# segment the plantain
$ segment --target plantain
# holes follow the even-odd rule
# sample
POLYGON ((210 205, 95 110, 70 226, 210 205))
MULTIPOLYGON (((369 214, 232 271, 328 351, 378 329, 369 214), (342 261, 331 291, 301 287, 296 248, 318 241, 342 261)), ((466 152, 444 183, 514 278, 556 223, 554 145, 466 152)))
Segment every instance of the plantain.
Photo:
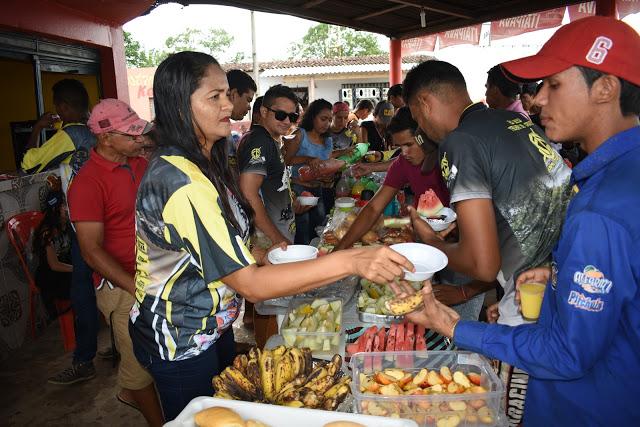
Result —
POLYGON ((237 369, 241 372, 246 375, 246 369, 248 362, 248 360, 247 355, 243 354, 236 356, 233 362, 233 367, 237 369))
POLYGON ((277 394, 289 380, 293 378, 293 363, 290 353, 285 353, 283 356, 279 357, 275 363, 274 382, 274 394, 277 394))
POLYGON ((307 383, 319 377, 323 377, 327 375, 328 375, 327 369, 326 367, 326 363, 324 364, 318 364, 311 372, 307 377, 307 383))
POLYGON ((313 391, 305 388, 301 393, 301 400, 306 408, 316 408, 320 406, 322 402, 317 394, 313 391))
POLYGON ((274 359, 274 361, 276 361, 285 354, 286 350, 287 350, 285 346, 283 345, 279 345, 281 346, 278 346, 272 350, 272 354, 274 359))
POLYGON ((213 377, 212 382, 215 392, 216 395, 221 394, 225 394, 229 395, 230 393, 223 380, 220 375, 218 375, 213 377))
POLYGON ((392 299, 386 302, 385 306, 390 313, 394 315, 403 315, 414 311, 420 307, 423 303, 423 296, 421 291, 419 291, 414 294, 406 297, 392 299))
POLYGON ((256 389, 256 400, 261 402, 264 398, 264 391, 263 393, 261 374, 259 360, 251 358, 248 361, 246 369, 246 377, 251 383, 255 385, 256 389))
POLYGON ((242 372, 234 367, 228 367, 223 371, 222 376, 223 380, 225 380, 225 384, 230 391, 239 390, 238 394, 242 396, 242 400, 253 401, 256 397, 256 386, 244 376, 242 372))
POLYGON ((213 397, 225 399, 231 400, 235 400, 233 396, 232 396, 226 392, 216 392, 213 397))
POLYGON ((288 353, 293 365, 292 370, 292 377, 294 378, 303 373, 305 369, 305 357, 302 351, 298 348, 293 348, 289 349, 288 353))
POLYGON ((253 347, 249 350, 248 355, 248 359, 250 360, 254 360, 258 361, 260 357, 261 351, 257 347, 253 347))
POLYGON ((278 403, 285 402, 283 401, 297 400, 297 396, 299 396, 298 389, 305 383, 306 379, 305 375, 300 375, 285 385, 279 393, 274 397, 274 401, 278 403))
POLYGON ((310 348, 306 347, 302 349, 301 350, 304 356, 305 361, 304 366, 304 374, 308 376, 310 375, 313 369, 313 363, 312 352, 310 348))
POLYGON ((271 402, 274 396, 274 361, 272 353, 268 350, 264 350, 260 356, 260 368, 261 380, 263 391, 265 401, 271 402))
POLYGON ((332 376, 327 374, 327 375, 318 376, 312 380, 307 382, 304 387, 313 391, 321 395, 329 389, 335 382, 335 378, 332 376))
POLYGON ((339 354, 335 354, 332 358, 330 363, 327 365, 328 373, 332 377, 336 375, 340 370, 342 365, 342 358, 339 354))
POLYGON ((294 401, 287 402, 283 405, 286 406, 300 408, 304 406, 303 402, 302 402, 298 400, 294 400, 294 401))
POLYGON ((324 392, 324 397, 328 398, 332 398, 336 396, 342 388, 347 387, 348 389, 350 382, 351 384, 351 378, 347 376, 343 376, 341 379, 324 392))

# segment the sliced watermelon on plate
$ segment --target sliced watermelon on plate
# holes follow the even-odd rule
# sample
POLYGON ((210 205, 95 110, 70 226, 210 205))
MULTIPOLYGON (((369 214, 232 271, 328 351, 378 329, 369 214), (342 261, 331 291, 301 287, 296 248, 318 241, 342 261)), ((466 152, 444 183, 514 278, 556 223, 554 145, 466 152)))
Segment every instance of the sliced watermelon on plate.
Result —
POLYGON ((418 214, 425 217, 429 217, 436 216, 440 210, 442 210, 444 206, 438 197, 432 189, 428 189, 427 191, 420 196, 418 204, 417 209, 418 214))

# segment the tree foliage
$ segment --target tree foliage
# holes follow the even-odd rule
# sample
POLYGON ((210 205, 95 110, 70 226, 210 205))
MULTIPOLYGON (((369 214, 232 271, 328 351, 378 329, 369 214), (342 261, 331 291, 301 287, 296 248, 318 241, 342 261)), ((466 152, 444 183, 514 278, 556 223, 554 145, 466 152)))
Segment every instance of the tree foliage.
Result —
POLYGON ((376 37, 372 33, 360 32, 349 28, 331 25, 322 23, 310 28, 307 33, 303 38, 301 42, 296 43, 292 43, 289 49, 289 55, 291 59, 326 58, 335 57, 358 56, 383 54, 384 52, 379 46, 376 37))
POLYGON ((161 49, 153 49, 145 50, 138 41, 134 39, 130 33, 124 31, 125 50, 127 65, 134 67, 152 67, 156 66, 170 54, 187 50, 204 52, 213 56, 217 59, 223 62, 229 60, 237 63, 245 55, 240 52, 230 56, 226 53, 233 42, 234 38, 223 29, 216 29, 212 28, 205 31, 192 28, 188 28, 176 35, 168 37, 165 41, 165 48, 161 49))

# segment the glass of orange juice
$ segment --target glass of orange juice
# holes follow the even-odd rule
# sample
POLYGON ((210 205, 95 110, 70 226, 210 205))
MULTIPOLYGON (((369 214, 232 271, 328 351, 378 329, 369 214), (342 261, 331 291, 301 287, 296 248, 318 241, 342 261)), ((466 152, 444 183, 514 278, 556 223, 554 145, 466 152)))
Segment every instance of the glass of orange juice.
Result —
POLYGON ((539 317, 545 289, 546 285, 542 283, 524 283, 519 287, 521 308, 522 314, 524 319, 530 321, 537 321, 539 317))

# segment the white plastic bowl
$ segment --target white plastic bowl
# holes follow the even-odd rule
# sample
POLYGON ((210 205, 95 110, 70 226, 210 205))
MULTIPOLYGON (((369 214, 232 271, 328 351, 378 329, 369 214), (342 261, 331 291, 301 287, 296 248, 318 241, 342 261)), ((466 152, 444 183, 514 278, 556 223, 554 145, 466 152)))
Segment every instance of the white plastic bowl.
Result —
POLYGON ((443 207, 436 215, 444 215, 447 217, 443 221, 430 219, 426 217, 421 216, 421 218, 429 224, 433 230, 437 232, 445 230, 452 222, 456 221, 457 217, 456 213, 451 209, 447 207, 443 207))
POLYGON ((308 260, 316 258, 319 250, 315 247, 307 245, 289 245, 285 251, 280 248, 276 248, 268 253, 268 259, 271 264, 279 264, 295 262, 308 260))
POLYGON ((298 196, 297 199, 300 205, 303 206, 316 206, 318 203, 319 197, 311 196, 298 196))
POLYGON ((425 244, 417 243, 402 243, 389 246, 389 247, 404 256, 414 265, 416 271, 413 273, 405 270, 405 279, 411 281, 423 281, 431 278, 435 272, 439 271, 446 267, 448 263, 448 258, 443 252, 436 248, 425 244))
POLYGON ((356 200, 354 198, 348 197, 342 197, 337 199, 336 198, 334 206, 339 209, 342 210, 348 211, 354 208, 356 200))

